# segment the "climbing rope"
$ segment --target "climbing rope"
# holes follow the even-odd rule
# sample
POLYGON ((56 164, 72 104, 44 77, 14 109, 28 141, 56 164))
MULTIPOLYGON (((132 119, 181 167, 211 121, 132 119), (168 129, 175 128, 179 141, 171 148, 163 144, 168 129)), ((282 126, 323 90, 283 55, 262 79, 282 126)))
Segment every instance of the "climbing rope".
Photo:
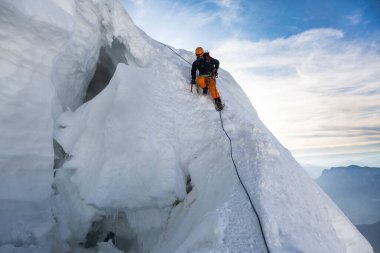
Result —
MULTIPOLYGON (((251 206, 257 218, 260 228, 261 233, 264 241, 267 252, 270 253, 266 238, 264 233, 262 224, 260 218, 251 198, 248 191, 245 186, 241 178, 234 160, 233 155, 232 141, 230 137, 226 131, 224 127, 221 110, 220 112, 219 110, 219 114, 222 128, 225 134, 229 140, 230 148, 230 156, 234 166, 235 171, 238 177, 239 181, 247 196, 251 206)), ((193 65, 167 45, 160 42, 159 43, 168 48, 178 56, 190 65, 193 65)))
POLYGON ((219 114, 222 128, 225 134, 229 140, 230 146, 230 156, 234 166, 235 171, 242 186, 248 198, 252 208, 256 216, 259 223, 260 228, 261 232, 265 245, 267 252, 270 253, 264 233, 260 218, 255 208, 252 200, 241 178, 237 168, 236 164, 234 160, 233 155, 232 141, 230 137, 226 131, 224 127, 221 110, 220 112, 219 110, 219 114))
POLYGON ((192 63, 191 63, 183 57, 178 53, 172 49, 172 48, 167 45, 160 42, 157 42, 164 46, 168 48, 169 49, 178 56, 190 65, 192 65, 192 63))

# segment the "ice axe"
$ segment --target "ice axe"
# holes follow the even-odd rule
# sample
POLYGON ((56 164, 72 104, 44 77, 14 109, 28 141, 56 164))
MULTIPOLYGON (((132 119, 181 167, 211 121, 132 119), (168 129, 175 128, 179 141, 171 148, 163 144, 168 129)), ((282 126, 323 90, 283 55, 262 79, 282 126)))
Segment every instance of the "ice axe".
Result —
POLYGON ((198 85, 194 82, 189 83, 191 84, 191 87, 190 92, 193 93, 193 85, 196 85, 196 91, 198 95, 199 93, 199 89, 198 85))

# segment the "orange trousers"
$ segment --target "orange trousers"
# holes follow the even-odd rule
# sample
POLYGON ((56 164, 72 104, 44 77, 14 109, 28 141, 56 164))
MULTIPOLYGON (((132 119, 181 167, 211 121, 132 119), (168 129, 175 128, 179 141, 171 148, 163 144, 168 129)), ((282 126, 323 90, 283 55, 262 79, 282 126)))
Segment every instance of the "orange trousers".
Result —
POLYGON ((214 77, 208 76, 199 76, 196 78, 196 82, 201 89, 202 87, 202 89, 207 87, 210 92, 211 97, 214 99, 219 98, 220 96, 218 91, 216 87, 216 81, 214 77))

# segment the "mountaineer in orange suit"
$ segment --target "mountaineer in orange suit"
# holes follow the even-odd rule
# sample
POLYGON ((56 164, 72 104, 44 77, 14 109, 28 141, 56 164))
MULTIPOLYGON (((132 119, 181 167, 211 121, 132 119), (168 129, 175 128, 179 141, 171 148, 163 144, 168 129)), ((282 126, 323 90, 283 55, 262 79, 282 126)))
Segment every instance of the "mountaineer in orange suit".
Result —
POLYGON ((190 84, 194 84, 196 83, 199 87, 203 89, 203 95, 207 95, 208 89, 210 92, 210 96, 214 99, 215 103, 215 107, 217 111, 221 111, 223 109, 223 105, 221 101, 219 93, 216 87, 216 79, 218 75, 219 61, 211 57, 208 52, 204 52, 202 47, 196 47, 195 53, 197 57, 196 61, 193 62, 191 72, 192 79, 190 84), (200 71, 198 77, 196 77, 196 70, 200 71))

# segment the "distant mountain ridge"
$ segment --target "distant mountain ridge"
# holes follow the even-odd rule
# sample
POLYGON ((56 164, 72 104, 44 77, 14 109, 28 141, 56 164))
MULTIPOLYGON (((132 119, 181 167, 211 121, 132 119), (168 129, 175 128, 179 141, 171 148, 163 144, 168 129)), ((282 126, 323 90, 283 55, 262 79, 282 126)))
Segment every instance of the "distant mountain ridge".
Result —
POLYGON ((321 187, 334 201, 341 209, 362 234, 371 244, 375 253, 380 253, 380 168, 374 167, 362 167, 355 165, 351 165, 346 167, 333 167, 322 172, 322 175, 315 180, 321 187))
POLYGON ((371 244, 375 253, 380 253, 380 220, 378 223, 372 224, 366 225, 368 224, 362 225, 358 225, 356 226, 358 229, 366 238, 371 244))
POLYGON ((341 171, 357 173, 363 174, 364 173, 380 173, 380 168, 378 167, 370 167, 364 166, 364 167, 356 165, 350 165, 350 166, 332 167, 330 169, 326 169, 322 172, 322 176, 324 174, 334 173, 338 173, 341 171))
POLYGON ((355 224, 371 224, 380 221, 380 168, 374 167, 362 167, 354 165, 351 165, 347 167, 333 167, 330 169, 323 171, 321 176, 315 180, 321 187, 337 204, 350 219, 355 224))

